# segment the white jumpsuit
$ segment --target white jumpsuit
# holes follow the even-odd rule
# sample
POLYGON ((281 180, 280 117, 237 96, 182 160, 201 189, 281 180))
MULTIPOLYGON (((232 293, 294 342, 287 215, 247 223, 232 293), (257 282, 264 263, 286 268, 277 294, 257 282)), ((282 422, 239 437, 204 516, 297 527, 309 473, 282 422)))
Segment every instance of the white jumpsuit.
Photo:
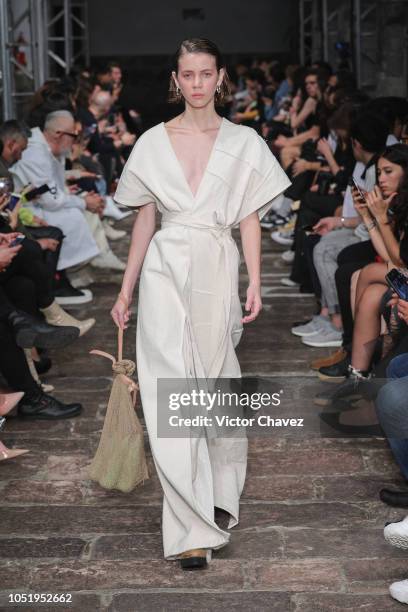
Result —
POLYGON ((136 347, 137 368, 142 403, 154 461, 163 490, 163 542, 165 559, 175 559, 184 551, 197 548, 217 549, 227 544, 230 534, 218 527, 214 521, 214 506, 224 509, 231 515, 229 528, 238 523, 240 494, 243 488, 246 470, 247 440, 243 438, 166 438, 157 436, 157 415, 161 413, 157 401, 157 378, 195 378, 240 377, 241 373, 235 350, 242 334, 242 310, 238 293, 239 252, 230 229, 255 210, 261 218, 270 208, 273 200, 289 186, 290 182, 265 142, 252 128, 235 124, 224 118, 217 134, 207 166, 195 197, 192 193, 163 122, 147 130, 137 141, 121 176, 114 199, 127 206, 138 206, 154 202, 162 216, 162 225, 149 244, 140 276, 136 347))

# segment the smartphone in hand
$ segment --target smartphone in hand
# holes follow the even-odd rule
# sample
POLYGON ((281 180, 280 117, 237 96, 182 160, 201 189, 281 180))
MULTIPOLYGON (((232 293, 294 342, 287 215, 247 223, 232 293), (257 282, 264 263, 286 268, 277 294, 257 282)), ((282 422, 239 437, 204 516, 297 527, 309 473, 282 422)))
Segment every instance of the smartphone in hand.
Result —
POLYGON ((403 301, 408 301, 408 278, 398 270, 394 268, 386 274, 385 279, 389 287, 397 294, 399 298, 405 300, 403 301))
POLYGON ((366 204, 366 201, 365 196, 360 187, 355 180, 354 177, 351 177, 351 186, 355 188, 357 191, 363 204, 366 204))
POLYGON ((25 235, 19 235, 13 240, 9 243, 9 247, 14 247, 20 245, 25 239, 25 235))

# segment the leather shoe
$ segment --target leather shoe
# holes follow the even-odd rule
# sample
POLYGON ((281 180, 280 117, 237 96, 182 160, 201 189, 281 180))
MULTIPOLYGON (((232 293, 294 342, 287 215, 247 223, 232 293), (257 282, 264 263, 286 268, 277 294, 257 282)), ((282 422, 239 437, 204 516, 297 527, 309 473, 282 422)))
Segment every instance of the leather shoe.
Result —
POLYGON ((207 566, 206 549, 194 549, 186 551, 181 555, 180 560, 180 565, 183 570, 191 570, 202 569, 207 566))
POLYGON ((8 320, 12 327, 14 332, 17 345, 21 348, 31 348, 35 346, 46 348, 64 347, 74 341, 79 336, 79 332, 78 328, 71 326, 63 326, 65 327, 51 325, 24 312, 15 310, 8 316, 8 320))
POLYGON ((390 506, 401 507, 405 508, 408 507, 408 491, 397 491, 386 489, 381 489, 379 494, 380 500, 390 506))
POLYGON ((31 395, 26 393, 24 397, 20 402, 18 406, 18 416, 23 418, 49 420, 63 419, 72 418, 79 415, 82 410, 82 405, 78 403, 65 404, 53 397, 39 390, 37 394, 31 395))
POLYGON ((320 358, 313 361, 310 365, 311 369, 315 370, 319 370, 320 368, 333 365, 344 359, 347 355, 347 351, 342 347, 341 347, 329 356, 324 358, 320 358))

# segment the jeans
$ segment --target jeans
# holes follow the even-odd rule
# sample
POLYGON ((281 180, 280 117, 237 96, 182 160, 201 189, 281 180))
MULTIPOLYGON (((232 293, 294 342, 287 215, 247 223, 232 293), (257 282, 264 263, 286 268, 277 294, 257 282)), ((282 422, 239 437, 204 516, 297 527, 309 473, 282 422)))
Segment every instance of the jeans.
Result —
POLYGON ((375 404, 379 421, 386 435, 395 459, 404 477, 408 482, 408 367, 408 352, 398 356, 391 361, 387 369, 387 377, 391 378, 390 382, 383 386, 379 392, 375 404))

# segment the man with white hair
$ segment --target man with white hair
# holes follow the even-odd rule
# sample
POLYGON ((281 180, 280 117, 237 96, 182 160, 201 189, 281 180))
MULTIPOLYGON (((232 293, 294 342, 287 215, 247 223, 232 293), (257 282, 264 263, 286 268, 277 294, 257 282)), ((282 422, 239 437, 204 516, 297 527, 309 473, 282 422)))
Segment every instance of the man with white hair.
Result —
MULTIPOLYGON (((95 193, 89 193, 83 197, 71 194, 65 188, 65 157, 69 155, 74 141, 77 137, 74 119, 71 113, 63 109, 49 114, 46 118, 43 132, 38 128, 33 128, 31 137, 21 159, 10 169, 16 182, 21 187, 29 183, 37 187, 46 183, 51 190, 39 196, 30 206, 34 213, 51 225, 58 227, 65 233, 57 268, 60 273, 73 266, 77 266, 91 260, 100 253, 84 213, 88 210, 93 213, 100 213, 105 205, 101 196, 95 193)), ((81 291, 72 287, 64 273, 61 273, 62 281, 56 291, 56 297, 60 304, 85 303, 93 299, 90 290, 81 291)))

